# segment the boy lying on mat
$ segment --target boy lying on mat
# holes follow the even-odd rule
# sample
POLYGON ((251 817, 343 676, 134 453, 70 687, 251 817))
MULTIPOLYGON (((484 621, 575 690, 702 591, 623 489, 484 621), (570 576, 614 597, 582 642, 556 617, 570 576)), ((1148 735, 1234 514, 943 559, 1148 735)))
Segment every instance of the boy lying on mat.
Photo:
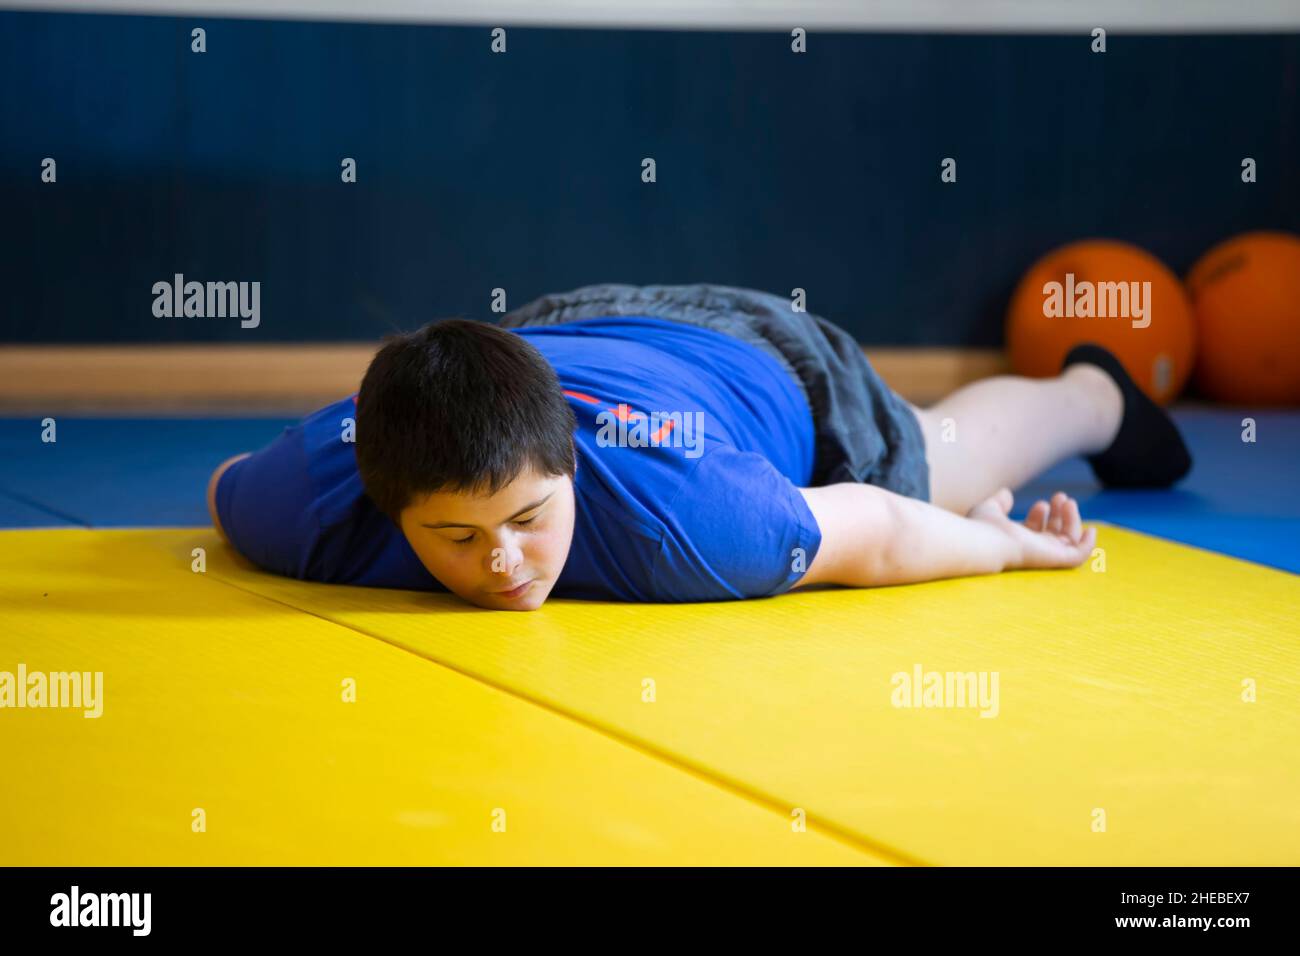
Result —
POLYGON ((1010 520, 1011 491, 1063 458, 1084 453, 1103 484, 1164 487, 1186 474, 1191 460, 1172 420, 1138 390, 1110 353, 1093 345, 1074 349, 1055 380, 997 377, 969 385, 927 410, 912 407, 884 386, 851 336, 831 323, 767 293, 729 287, 599 285, 540 299, 492 324, 453 319, 385 340, 357 393, 313 413, 260 451, 223 462, 208 484, 213 522, 241 554, 268 571, 313 581, 451 592, 484 609, 534 610, 550 596, 646 602, 710 601, 770 596, 812 585, 876 586, 1025 568, 1074 568, 1091 555, 1096 530, 1083 528, 1077 502, 1061 493, 1033 505, 1023 524, 1010 520))

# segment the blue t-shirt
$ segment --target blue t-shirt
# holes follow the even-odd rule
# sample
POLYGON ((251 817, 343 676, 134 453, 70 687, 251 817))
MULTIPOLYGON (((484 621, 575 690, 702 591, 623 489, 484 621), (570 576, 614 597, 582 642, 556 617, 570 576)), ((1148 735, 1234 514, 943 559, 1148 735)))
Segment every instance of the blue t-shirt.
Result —
MULTIPOLYGON (((822 535, 799 490, 812 479, 814 432, 810 409, 796 382, 772 357, 753 345, 717 331, 651 317, 602 317, 549 326, 509 330, 533 344, 554 368, 576 417, 575 528, 570 552, 552 594, 559 597, 666 602, 722 600, 780 594, 797 582, 816 555, 822 535)), ((345 420, 355 416, 355 395, 308 415, 263 449, 231 466, 220 479, 216 496, 218 516, 235 549, 264 569, 301 579, 379 587, 445 590, 420 562, 399 528, 377 509, 364 492, 345 420)))

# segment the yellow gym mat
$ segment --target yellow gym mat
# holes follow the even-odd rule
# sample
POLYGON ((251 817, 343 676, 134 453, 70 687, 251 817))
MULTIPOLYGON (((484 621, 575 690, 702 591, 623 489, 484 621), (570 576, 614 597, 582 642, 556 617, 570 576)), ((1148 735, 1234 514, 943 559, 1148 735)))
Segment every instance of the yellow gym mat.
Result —
POLYGON ((1300 864, 1300 640, 1300 578, 1260 566, 1106 526, 1099 536, 1105 559, 1072 571, 1022 573, 888 589, 809 591, 761 601, 700 605, 627 605, 552 600, 538 613, 484 612, 447 595, 321 585, 278 578, 253 569, 207 530, 2 532, 0 670, 27 653, 29 667, 105 669, 107 705, 130 710, 95 741, 65 714, 0 713, 0 727, 52 783, 23 785, 0 796, 0 819, 32 819, 24 861, 46 846, 71 863, 88 842, 107 863, 133 853, 161 861, 214 862, 188 848, 191 795, 206 780, 240 828, 217 860, 371 862, 748 862, 992 864, 1300 864), (464 830, 459 819, 489 812, 508 797, 550 831, 525 847, 464 830), (368 664, 368 675, 381 716, 358 726, 361 704, 337 704, 339 681, 368 664), (112 781, 142 807, 59 791, 103 779, 112 781), (411 837, 411 819, 439 819, 445 793, 457 825, 411 837), (99 828, 127 828, 133 841, 87 836, 77 817, 91 814, 99 828), (73 605, 53 615, 36 592, 61 587, 73 605), (984 682, 985 699, 963 699, 950 674, 984 682), (180 807, 180 835, 155 801, 165 797, 180 807), (618 826, 591 810, 592 802, 621 808, 618 826), (190 572, 192 548, 206 548, 206 573, 190 572), (325 845, 352 819, 356 837, 325 845), (618 837, 631 831, 652 842, 655 850, 618 837))
POLYGON ((210 531, 54 531, 0 532, 0 672, 103 672, 102 715, 86 718, 84 709, 0 708, 0 748, 7 766, 0 792, 0 865, 370 864, 491 865, 877 865, 887 861, 809 825, 803 832, 784 814, 555 713, 364 635, 192 571, 191 543, 221 553, 210 531))

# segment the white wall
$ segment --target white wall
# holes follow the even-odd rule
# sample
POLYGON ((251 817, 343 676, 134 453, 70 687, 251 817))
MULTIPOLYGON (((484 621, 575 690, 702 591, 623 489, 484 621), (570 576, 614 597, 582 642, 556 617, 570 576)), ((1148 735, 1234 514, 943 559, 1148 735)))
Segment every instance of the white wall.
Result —
POLYGON ((787 30, 797 25, 813 30, 1008 32, 1086 32, 1099 25, 1109 32, 1215 32, 1300 31, 1300 0, 497 0, 495 0, 0 0, 0 8, 198 16, 427 22, 496 25, 538 25, 787 30))

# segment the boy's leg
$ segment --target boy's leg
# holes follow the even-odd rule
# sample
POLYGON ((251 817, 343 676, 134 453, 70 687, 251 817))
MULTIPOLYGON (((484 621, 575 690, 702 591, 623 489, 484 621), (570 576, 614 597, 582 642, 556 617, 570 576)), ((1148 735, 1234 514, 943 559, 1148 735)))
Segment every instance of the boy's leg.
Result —
POLYGON ((1109 447, 1119 430, 1124 410, 1123 393, 1109 374, 1092 364, 1073 364, 1055 379, 1031 379, 1013 376, 998 376, 967 385, 928 409, 916 409, 925 438, 932 503, 962 515, 1002 487, 1016 488, 1064 458, 1098 452, 1109 447))

